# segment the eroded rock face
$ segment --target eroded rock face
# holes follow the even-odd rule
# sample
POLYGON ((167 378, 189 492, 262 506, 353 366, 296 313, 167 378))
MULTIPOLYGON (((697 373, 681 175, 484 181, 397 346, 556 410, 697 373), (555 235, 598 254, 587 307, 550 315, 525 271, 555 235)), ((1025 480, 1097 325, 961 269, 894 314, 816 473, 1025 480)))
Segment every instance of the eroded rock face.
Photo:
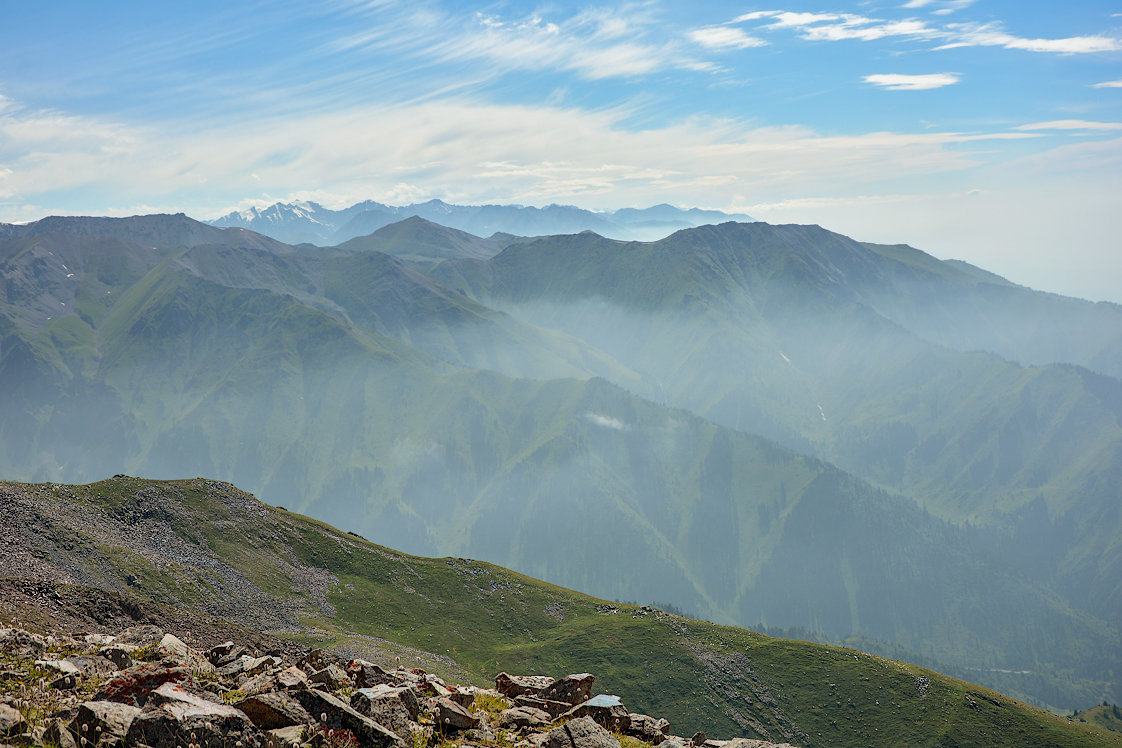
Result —
POLYGON ((461 730, 474 729, 480 727, 480 720, 459 704, 446 697, 439 697, 435 699, 436 722, 440 727, 446 729, 461 730))
POLYGON ((602 727, 589 717, 579 717, 551 730, 544 748, 621 748, 618 740, 602 727))
POLYGON ((655 718, 644 714, 630 713, 630 725, 627 731, 630 735, 655 745, 661 743, 666 737, 665 733, 669 726, 669 722, 663 718, 655 718))
POLYGON ((364 688, 357 691, 351 697, 351 706, 360 713, 392 731, 403 740, 409 740, 420 712, 420 705, 414 690, 406 687, 392 687, 384 684, 369 688, 364 688))
POLYGON ((131 745, 143 744, 152 748, 175 748, 193 743, 201 745, 234 745, 240 741, 243 746, 261 745, 265 738, 244 712, 234 707, 211 701, 189 691, 176 683, 165 683, 151 693, 145 706, 132 721, 124 740, 131 745))
POLYGON ((369 746, 373 748, 398 748, 404 744, 396 734, 355 710, 335 696, 322 690, 310 688, 305 690, 298 689, 290 692, 311 716, 316 724, 332 729, 345 729, 353 733, 364 747, 369 746))
POLYGON ((500 712, 496 726, 503 729, 518 729, 545 726, 551 724, 551 717, 547 712, 528 706, 517 706, 500 712))
POLYGON ((258 729, 265 731, 306 724, 313 722, 312 717, 296 699, 284 692, 270 692, 247 697, 238 702, 234 706, 244 712, 258 729))
POLYGON ((590 673, 569 674, 562 679, 553 683, 544 689, 540 695, 543 699, 565 702, 573 706, 586 702, 591 696, 591 690, 595 677, 590 673))

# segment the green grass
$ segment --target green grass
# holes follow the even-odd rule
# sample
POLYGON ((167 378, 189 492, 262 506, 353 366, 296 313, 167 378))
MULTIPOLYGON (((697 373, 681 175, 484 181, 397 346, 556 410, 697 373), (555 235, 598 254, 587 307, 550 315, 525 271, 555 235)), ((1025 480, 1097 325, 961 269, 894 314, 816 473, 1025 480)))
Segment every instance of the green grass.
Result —
MULTIPOLYGON (((249 579, 267 580, 278 595, 302 599, 298 583, 280 584, 292 562, 327 571, 338 581, 328 586, 327 600, 335 607, 334 616, 307 604, 304 616, 333 642, 352 645, 368 635, 447 658, 445 673, 487 686, 498 671, 552 674, 587 671, 597 675, 595 691, 618 694, 630 709, 670 719, 672 732, 689 735, 701 728, 711 736, 758 735, 806 746, 984 745, 1003 746, 1069 746, 1122 745, 1122 737, 1036 709, 986 689, 915 667, 846 649, 780 639, 626 605, 608 606, 605 602, 487 564, 463 559, 432 559, 406 555, 367 542, 299 515, 262 505, 230 487, 203 480, 161 482, 120 478, 84 486, 25 486, 43 502, 45 524, 62 531, 48 516, 53 501, 72 501, 104 514, 105 522, 126 521, 131 509, 158 508, 178 535, 223 560, 249 579)), ((172 563, 159 572, 176 575, 160 594, 178 593, 183 604, 198 606, 207 591, 199 578, 172 563)), ((98 547, 82 561, 95 565, 109 549, 98 547)), ((125 554, 133 571, 144 564, 143 556, 125 554)))

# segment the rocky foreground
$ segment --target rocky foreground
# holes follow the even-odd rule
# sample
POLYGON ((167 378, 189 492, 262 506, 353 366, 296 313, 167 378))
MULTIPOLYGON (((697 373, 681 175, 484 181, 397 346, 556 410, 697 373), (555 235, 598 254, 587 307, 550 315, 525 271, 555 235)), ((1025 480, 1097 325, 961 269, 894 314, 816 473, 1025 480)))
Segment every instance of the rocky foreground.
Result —
POLYGON ((299 748, 423 748, 427 746, 466 745, 523 748, 792 748, 788 745, 747 739, 713 740, 700 733, 688 739, 670 734, 667 720, 628 711, 617 696, 593 693, 593 674, 570 674, 559 680, 543 675, 515 676, 500 672, 492 689, 455 685, 417 668, 388 669, 361 659, 344 660, 324 648, 293 653, 291 648, 267 650, 230 641, 201 652, 154 625, 138 625, 116 634, 41 635, 18 628, 0 629, 0 746, 56 746, 60 748, 299 748))

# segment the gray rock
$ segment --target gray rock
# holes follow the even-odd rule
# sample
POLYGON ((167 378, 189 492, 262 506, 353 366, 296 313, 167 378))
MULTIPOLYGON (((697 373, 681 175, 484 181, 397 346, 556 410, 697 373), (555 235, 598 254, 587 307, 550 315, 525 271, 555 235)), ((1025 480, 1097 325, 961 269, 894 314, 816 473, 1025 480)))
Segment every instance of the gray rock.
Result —
POLYGON ((38 656, 47 648, 47 641, 45 637, 17 628, 0 628, 0 651, 10 654, 21 659, 25 659, 38 656))
POLYGON ((69 726, 69 731, 79 738, 86 737, 87 743, 99 746, 113 747, 119 746, 127 734, 133 720, 142 710, 134 705, 108 701, 89 701, 79 705, 77 714, 69 726))
POLYGON ((588 717, 578 717, 549 732, 545 748, 620 748, 619 741, 600 725, 588 717))
POLYGON ((127 647, 119 644, 114 643, 99 649, 99 655, 112 663, 117 670, 124 670, 135 665, 132 656, 132 651, 136 651, 130 646, 127 647))
POLYGON ((361 659, 353 659, 347 665, 346 670, 348 675, 358 688, 368 688, 382 684, 389 684, 393 680, 389 674, 378 665, 361 659))
POLYGON ((156 647, 157 651, 166 659, 175 661, 197 672, 208 674, 214 674, 217 670, 206 658, 203 654, 193 649, 170 633, 164 635, 156 647))
POLYGON ((117 666, 110 660, 102 656, 96 655, 77 655, 66 658, 65 662, 69 662, 76 667, 83 677, 88 677, 99 678, 107 676, 118 670, 117 666))
POLYGON ((586 702, 590 698, 592 685, 595 679, 594 675, 587 673, 567 675, 562 679, 551 684, 541 692, 540 697, 544 699, 566 702, 573 706, 586 702))
POLYGON ((418 718, 420 706, 414 691, 406 687, 394 687, 383 684, 370 688, 360 689, 352 695, 350 703, 355 710, 392 731, 405 741, 409 741, 413 731, 414 723, 418 718))
POLYGON ((312 717, 316 724, 332 729, 346 729, 353 733, 363 747, 382 748, 397 747, 403 745, 401 739, 394 733, 358 712, 333 695, 318 689, 297 689, 290 692, 312 717))
POLYGON ((243 712, 231 706, 210 701, 188 691, 178 684, 166 683, 151 693, 149 700, 132 722, 125 739, 129 745, 142 744, 151 748, 173 748, 193 743, 204 746, 232 745, 239 741, 245 746, 251 742, 260 744, 265 738, 243 712))
POLYGON ((586 701, 563 714, 561 718, 589 717, 609 730, 617 732, 626 732, 630 726, 630 714, 622 704, 618 696, 601 694, 586 701))
POLYGON ((523 676, 513 676, 501 671, 496 677, 495 681, 497 690, 505 697, 514 698, 521 695, 541 696, 542 692, 556 681, 551 677, 539 675, 523 676))
POLYGON ((21 734, 26 726, 26 723, 22 714, 19 710, 12 707, 7 704, 0 702, 0 737, 7 738, 21 734))
POLYGON ((351 686, 352 683, 345 670, 338 665, 332 663, 323 669, 315 672, 308 676, 308 683, 323 686, 328 690, 337 690, 346 686, 351 686))
POLYGON ((58 746, 58 748, 78 748, 78 741, 74 734, 66 725, 62 719, 53 719, 47 726, 43 736, 43 745, 58 746))
POLYGON ((165 632, 154 625, 140 625, 128 628, 118 634, 113 643, 120 645, 132 645, 137 647, 141 647, 158 644, 163 637, 165 632))
POLYGON ((289 694, 282 692, 271 692, 247 697, 236 703, 235 708, 240 709, 261 730, 272 730, 311 723, 314 719, 301 704, 289 694))
POLYGON ((436 723, 439 729, 465 730, 479 728, 480 720, 459 704, 446 697, 437 697, 434 701, 436 723))
POLYGON ((104 684, 94 700, 106 700, 132 704, 138 706, 144 706, 151 692, 166 683, 173 682, 191 686, 194 681, 190 670, 185 667, 163 662, 156 662, 137 665, 122 672, 104 684))
POLYGON ((265 733, 265 748, 298 748, 304 744, 304 738, 307 727, 300 725, 270 730, 265 733))
POLYGON ((669 722, 662 718, 654 718, 644 714, 631 713, 628 734, 655 745, 660 744, 666 737, 665 731, 669 726, 669 722))
POLYGON ((548 725, 551 721, 551 716, 543 710, 528 706, 515 706, 500 713, 497 722, 497 727, 504 729, 519 729, 530 728, 548 725))
POLYGON ((551 719, 556 719, 573 707, 567 702, 548 700, 526 694, 516 697, 514 700, 515 705, 532 707, 544 711, 550 715, 551 719))

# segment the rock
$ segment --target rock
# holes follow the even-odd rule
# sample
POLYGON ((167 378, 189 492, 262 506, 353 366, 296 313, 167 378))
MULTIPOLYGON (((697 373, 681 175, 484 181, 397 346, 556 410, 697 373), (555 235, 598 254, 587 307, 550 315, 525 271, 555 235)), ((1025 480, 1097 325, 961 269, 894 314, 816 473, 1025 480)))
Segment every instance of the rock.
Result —
POLYGON ((155 648, 165 659, 170 659, 190 668, 194 671, 206 674, 215 674, 216 668, 207 660, 204 655, 191 648, 171 633, 164 635, 155 648))
POLYGON ((592 685, 595 679, 594 675, 587 673, 567 675, 562 679, 551 684, 541 692, 540 697, 547 700, 566 702, 573 706, 586 702, 590 698, 592 685))
POLYGON ((285 689, 290 689, 302 687, 307 684, 307 676, 302 670, 295 666, 290 667, 280 671, 274 676, 278 687, 285 689))
POLYGON ((505 729, 519 729, 543 726, 550 724, 551 716, 545 711, 529 706, 517 706, 500 712, 497 723, 497 727, 505 729))
POLYGON ((119 633, 115 639, 114 643, 120 645, 132 645, 137 647, 141 647, 158 644, 164 635, 164 631, 153 625, 137 625, 139 626, 130 627, 119 633))
POLYGON ((308 726, 300 725, 270 730, 265 733, 265 748, 299 748, 304 742, 304 736, 308 726))
POLYGON ((405 741, 409 741, 414 727, 414 722, 418 719, 420 706, 414 691, 407 687, 394 687, 383 684, 370 688, 360 689, 353 694, 350 701, 350 706, 360 713, 392 731, 405 741))
POLYGON ((547 700, 529 695, 525 694, 517 697, 514 700, 515 705, 527 706, 542 710, 548 713, 553 720, 557 718, 573 707, 566 702, 547 700))
POLYGON ((336 664, 331 664, 323 669, 315 672, 308 676, 308 680, 309 684, 321 685, 332 691, 348 686, 352 685, 346 671, 336 664))
POLYGON ((93 633, 84 635, 83 640, 85 643, 94 645, 100 647, 112 644, 116 638, 115 636, 111 635, 96 633, 93 633))
POLYGON ((72 690, 78 687, 79 679, 79 674, 67 674, 60 676, 49 683, 49 688, 57 690, 72 690))
POLYGON ((165 683, 151 693, 148 702, 132 722, 125 738, 128 745, 142 744, 151 748, 173 748, 194 743, 203 746, 219 746, 232 745, 240 741, 244 745, 264 742, 264 737, 243 712, 231 706, 207 700, 188 691, 177 683, 165 683))
POLYGON ((194 683, 190 669, 163 661, 138 665, 124 671, 104 684, 94 700, 106 700, 144 706, 150 693, 165 683, 180 683, 190 688, 194 683))
POLYGON ((56 660, 48 660, 38 659, 34 661, 34 665, 39 668, 45 670, 49 670, 64 675, 78 674, 80 670, 78 666, 66 659, 56 660))
POLYGON ((496 688, 502 695, 512 699, 518 696, 526 694, 534 696, 540 696, 544 690, 555 682, 552 677, 539 675, 527 676, 513 676, 501 671, 495 678, 496 688))
POLYGON ((247 665, 256 659, 248 655, 241 655, 216 668, 216 673, 219 677, 226 678, 231 678, 239 674, 243 673, 247 665))
POLYGON ((217 645, 208 650, 205 655, 209 662, 217 668, 224 664, 223 660, 232 659, 237 646, 232 640, 224 643, 217 645))
POLYGON ((100 649, 98 654, 112 663, 116 669, 123 670, 133 666, 134 662, 131 653, 134 649, 114 643, 100 649))
POLYGON ((480 720, 457 703, 446 697, 437 697, 434 702, 436 713, 436 723, 439 729, 448 729, 459 730, 474 729, 480 727, 480 720))
POLYGON ((0 738, 7 738, 14 737, 22 733, 26 726, 26 722, 21 712, 5 703, 0 702, 0 738))
POLYGON ((391 683, 392 679, 389 674, 376 664, 360 659, 353 659, 346 665, 346 672, 355 685, 361 689, 391 683))
POLYGON ((588 717, 578 717, 549 732, 545 748, 620 748, 619 742, 604 728, 588 717))
POLYGON ((141 709, 130 704, 107 701, 89 701, 79 705, 77 714, 69 727, 69 731, 79 738, 85 737, 88 744, 110 747, 119 746, 127 734, 133 720, 140 713, 141 709))
POLYGON ((53 719, 44 731, 43 740, 44 745, 56 746, 59 748, 78 748, 78 741, 74 734, 61 719, 53 719))
POLYGON ((17 628, 1 628, 0 633, 0 651, 21 659, 31 658, 40 655, 47 647, 47 641, 45 637, 17 628))
POLYGON ((737 738, 727 741, 723 741, 722 748, 796 748, 790 744, 786 743, 779 744, 763 740, 749 739, 743 738, 737 738))
POLYGON ((462 706, 466 709, 470 708, 474 701, 475 696, 472 691, 462 687, 457 687, 452 689, 451 693, 449 694, 448 698, 462 706))
POLYGON ((272 692, 247 697, 233 705, 240 710, 261 730, 272 730, 311 723, 313 719, 300 703, 289 694, 281 692, 272 692))
POLYGON ((339 658, 328 651, 321 648, 308 652, 296 665, 305 672, 308 673, 321 670, 332 664, 339 664, 339 658))
POLYGON ((75 666, 82 676, 88 678, 99 678, 110 675, 118 669, 111 660, 99 655, 75 655, 67 658, 64 662, 67 662, 75 666))
POLYGON ((311 714, 316 724, 331 729, 345 729, 351 731, 358 738, 360 745, 375 748, 385 748, 402 745, 400 738, 394 733, 358 712, 333 695, 318 689, 310 688, 305 690, 298 689, 290 692, 295 699, 311 714))
POLYGON ((630 713, 630 724, 627 733, 653 745, 660 744, 666 738, 665 731, 669 726, 669 722, 662 718, 654 718, 644 714, 630 713))
POLYGON ((664 740, 657 744, 657 748, 690 748, 693 744, 691 740, 677 736, 669 736, 664 740))
POLYGON ((611 731, 626 732, 630 726, 630 714, 622 704, 618 696, 600 694, 586 701, 563 714, 561 718, 590 717, 599 724, 611 731))

